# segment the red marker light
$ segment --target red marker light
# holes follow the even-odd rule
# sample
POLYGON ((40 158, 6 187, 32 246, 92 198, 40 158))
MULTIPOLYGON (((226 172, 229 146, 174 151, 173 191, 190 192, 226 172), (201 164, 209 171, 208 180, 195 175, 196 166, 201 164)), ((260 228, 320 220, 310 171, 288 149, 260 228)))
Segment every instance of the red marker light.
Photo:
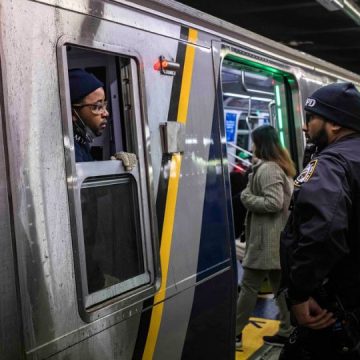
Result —
POLYGON ((164 60, 160 61, 161 60, 157 61, 154 65, 154 70, 159 71, 162 69, 166 69, 167 68, 169 64, 168 61, 164 60))
POLYGON ((153 67, 155 69, 153 70, 160 71, 161 67, 160 61, 157 61, 154 65, 153 67))
POLYGON ((162 56, 160 56, 153 66, 153 67, 155 71, 159 71, 164 75, 168 75, 175 76, 176 72, 179 70, 180 66, 180 64, 172 61, 167 60, 162 56))

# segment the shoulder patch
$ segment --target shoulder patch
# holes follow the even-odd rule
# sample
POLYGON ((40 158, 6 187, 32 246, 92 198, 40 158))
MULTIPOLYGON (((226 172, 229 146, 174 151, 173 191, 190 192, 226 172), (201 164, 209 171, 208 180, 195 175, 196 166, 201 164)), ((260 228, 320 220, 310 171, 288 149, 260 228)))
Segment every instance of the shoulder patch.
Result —
POLYGON ((299 187, 302 184, 307 182, 312 176, 317 165, 318 160, 317 159, 309 162, 308 165, 307 165, 296 179, 294 182, 294 185, 299 187))

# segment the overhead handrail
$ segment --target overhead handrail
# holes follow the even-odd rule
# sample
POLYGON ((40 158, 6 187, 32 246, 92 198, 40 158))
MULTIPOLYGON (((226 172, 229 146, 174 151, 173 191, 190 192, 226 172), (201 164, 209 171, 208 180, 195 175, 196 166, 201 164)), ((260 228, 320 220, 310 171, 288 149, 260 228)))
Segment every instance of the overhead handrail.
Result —
POLYGON ((247 92, 251 92, 263 94, 270 95, 274 96, 275 94, 273 92, 269 92, 261 90, 252 89, 246 86, 245 81, 245 71, 243 70, 242 69, 241 74, 242 84, 244 88, 247 92))
MULTIPOLYGON (((244 159, 237 155, 233 153, 228 153, 228 156, 230 156, 236 159, 244 164, 248 165, 246 166, 250 166, 252 165, 251 162, 245 159, 244 159)), ((231 143, 226 143, 229 145, 233 147, 250 155, 251 157, 252 155, 252 154, 244 149, 231 143)), ((231 165, 233 166, 237 165, 228 160, 231 165)))
POLYGON ((253 155, 252 153, 242 148, 237 145, 234 144, 230 142, 228 142, 227 145, 228 145, 235 148, 236 149, 241 151, 247 154, 252 157, 253 155))
MULTIPOLYGON (((234 154, 229 154, 229 155, 243 163, 247 165, 247 166, 251 166, 252 165, 251 162, 250 162, 247 160, 243 159, 240 157, 234 154)), ((229 161, 229 164, 230 162, 233 166, 234 164, 229 161)))

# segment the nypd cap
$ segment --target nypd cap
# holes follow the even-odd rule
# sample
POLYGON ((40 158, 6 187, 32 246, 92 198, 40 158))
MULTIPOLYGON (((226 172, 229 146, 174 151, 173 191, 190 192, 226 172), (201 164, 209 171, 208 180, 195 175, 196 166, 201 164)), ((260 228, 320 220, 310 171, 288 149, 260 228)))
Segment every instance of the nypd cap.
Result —
POLYGON ((360 132, 360 93, 355 87, 353 83, 346 82, 344 83, 335 83, 327 85, 317 90, 306 100, 304 108, 306 112, 318 115, 343 127, 352 129, 360 132))
POLYGON ((89 73, 82 69, 70 69, 69 72, 69 79, 70 91, 71 103, 73 104, 79 101, 86 96, 97 89, 105 85, 93 75, 94 74, 89 73))

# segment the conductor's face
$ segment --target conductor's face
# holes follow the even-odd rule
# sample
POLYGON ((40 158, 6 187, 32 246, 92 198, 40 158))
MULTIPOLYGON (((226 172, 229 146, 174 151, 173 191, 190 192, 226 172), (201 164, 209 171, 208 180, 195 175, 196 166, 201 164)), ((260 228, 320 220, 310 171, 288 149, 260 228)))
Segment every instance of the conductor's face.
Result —
POLYGON ((107 123, 107 118, 109 114, 107 110, 107 103, 105 100, 105 93, 103 88, 99 88, 84 97, 80 104, 76 104, 74 107, 78 113, 81 118, 85 123, 93 132, 96 136, 100 136, 103 132, 106 127, 107 123))

